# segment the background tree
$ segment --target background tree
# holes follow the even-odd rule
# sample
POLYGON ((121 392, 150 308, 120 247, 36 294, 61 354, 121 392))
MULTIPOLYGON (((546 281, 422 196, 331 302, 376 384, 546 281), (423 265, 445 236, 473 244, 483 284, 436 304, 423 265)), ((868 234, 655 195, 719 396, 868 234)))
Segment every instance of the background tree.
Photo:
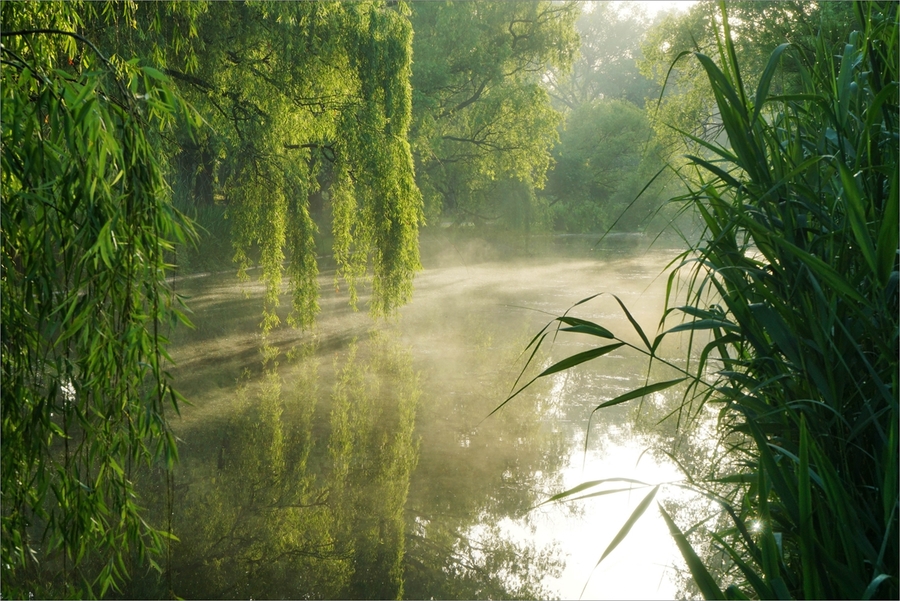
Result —
POLYGON ((642 227, 656 207, 662 181, 643 195, 625 215, 626 210, 662 165, 657 153, 655 137, 642 108, 647 97, 658 95, 659 85, 643 76, 637 68, 641 43, 651 23, 640 9, 631 5, 620 6, 597 2, 586 4, 576 23, 581 43, 579 56, 570 74, 548 71, 544 82, 553 97, 565 111, 565 122, 560 128, 560 139, 553 151, 554 166, 548 175, 548 184, 542 195, 548 202, 552 224, 556 229, 577 233, 605 231, 615 223, 621 228, 632 230, 642 227))
POLYGON ((577 41, 573 26, 578 9, 573 3, 514 2, 414 3, 412 21, 416 33, 414 48, 412 139, 419 187, 423 190, 429 219, 436 220, 444 214, 459 221, 491 216, 491 194, 503 180, 517 180, 532 188, 541 186, 550 161, 549 151, 554 143, 559 116, 552 108, 540 80, 550 64, 564 70, 571 64, 577 41))
POLYGON ((647 192, 628 210, 629 206, 662 165, 655 146, 655 137, 644 112, 626 100, 598 100, 581 105, 566 116, 566 128, 560 133, 560 142, 554 150, 555 167, 549 174, 545 193, 550 199, 554 226, 558 229, 576 233, 604 231, 618 221, 617 227, 633 230, 638 228, 659 203, 657 199, 660 191, 658 186, 647 192))
POLYGON ((581 42, 578 56, 573 65, 571 72, 562 72, 552 69, 547 72, 545 81, 552 98, 568 109, 573 110, 584 104, 601 99, 624 99, 639 107, 643 107, 646 98, 658 96, 659 84, 643 76, 637 66, 644 35, 650 25, 650 21, 641 8, 628 3, 614 4, 607 2, 589 2, 582 4, 582 11, 575 24, 581 42))

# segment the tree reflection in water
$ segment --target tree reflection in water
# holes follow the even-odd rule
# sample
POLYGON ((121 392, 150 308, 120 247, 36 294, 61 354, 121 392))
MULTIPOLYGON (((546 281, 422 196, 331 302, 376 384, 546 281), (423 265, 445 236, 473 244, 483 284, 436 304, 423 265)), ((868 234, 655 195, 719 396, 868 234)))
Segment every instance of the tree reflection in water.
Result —
MULTIPOLYGON (((540 441, 551 442, 537 412, 526 418, 518 411, 484 423, 462 447, 457 427, 416 421, 422 392, 411 354, 391 328, 382 327, 340 348, 334 355, 332 373, 316 343, 307 343, 284 355, 274 346, 262 345, 262 369, 245 372, 219 408, 221 416, 193 421, 183 433, 183 459, 176 478, 172 528, 177 538, 164 577, 151 583, 137 577, 127 593, 136 596, 175 594, 185 598, 547 598, 551 593, 539 585, 546 575, 559 573, 558 550, 513 541, 495 524, 506 516, 522 516, 542 494, 540 472, 549 473, 560 454, 540 441)), ((463 403, 452 410, 479 420, 485 413, 479 405, 493 401, 496 394, 450 394, 428 396, 429 409, 447 410, 450 403, 463 403)), ((156 521, 164 521, 166 498, 151 474, 144 489, 160 493, 150 498, 156 521)), ((499 374, 494 385, 502 388, 507 379, 499 374)))

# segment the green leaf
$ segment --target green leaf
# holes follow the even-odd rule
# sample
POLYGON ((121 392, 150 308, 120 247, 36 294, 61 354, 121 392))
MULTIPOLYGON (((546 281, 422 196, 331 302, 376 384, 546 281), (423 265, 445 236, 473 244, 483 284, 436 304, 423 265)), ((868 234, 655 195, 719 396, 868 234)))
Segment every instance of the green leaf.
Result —
POLYGON ((648 350, 652 350, 652 346, 644 332, 638 323, 624 304, 618 296, 614 295, 613 296, 620 306, 631 324, 642 340, 648 350))
POLYGON ((608 330, 599 325, 589 321, 573 317, 561 316, 556 320, 567 324, 572 327, 565 328, 561 328, 561 331, 580 333, 586 333, 595 336, 610 339, 615 339, 614 335, 608 330))
POLYGON ((620 342, 592 349, 575 354, 554 364, 543 371, 537 376, 538 378, 562 371, 602 356, 625 345, 620 342))
POLYGON ((838 293, 863 305, 868 304, 866 299, 848 283, 846 279, 832 267, 817 257, 801 249, 778 236, 769 238, 773 243, 782 247, 809 267, 809 276, 822 280, 834 288, 838 293))
POLYGON ((877 279, 882 285, 886 285, 895 267, 898 251, 898 238, 900 238, 900 228, 898 228, 898 220, 900 220, 900 210, 898 210, 898 198, 900 198, 900 182, 895 176, 891 180, 887 200, 878 234, 876 250, 877 279))
POLYGON ((818 598, 822 597, 817 576, 815 555, 816 549, 813 531, 812 490, 811 491, 809 456, 809 436, 805 415, 801 414, 800 418, 800 440, 798 473, 798 487, 800 551, 802 566, 804 596, 808 599, 818 598))
POLYGON ((725 596, 686 538, 663 507, 658 503, 659 509, 669 529, 671 535, 675 541, 697 585, 705 599, 725 599, 725 596))
POLYGON ((682 331, 696 331, 712 329, 721 329, 732 332, 740 332, 740 327, 731 322, 719 319, 702 319, 684 323, 675 326, 667 330, 666 334, 676 333, 682 331))
POLYGON ((754 110, 750 120, 751 125, 755 123, 766 101, 771 83, 773 77, 779 61, 783 52, 792 45, 789 43, 783 43, 777 47, 771 54, 758 84, 754 105, 754 110))
POLYGON ((883 573, 878 575, 871 581, 862 595, 861 599, 866 600, 873 599, 878 590, 878 589, 883 582, 892 577, 888 574, 883 573))
MULTIPOLYGON (((659 485, 657 485, 651 491, 638 505, 605 550, 595 565, 595 569, 625 538, 639 518, 643 515, 659 489, 659 485)), ((583 595, 588 583, 586 583, 581 595, 583 595)))
POLYGON ((685 157, 695 164, 703 167, 729 185, 737 189, 741 188, 742 184, 724 170, 712 163, 706 160, 693 155, 685 155, 685 157))
MULTIPOLYGON (((739 568, 759 599, 771 599, 775 596, 771 588, 767 585, 762 577, 745 561, 746 557, 744 557, 721 537, 717 534, 713 532, 712 536, 717 543, 728 553, 732 560, 739 568)), ((725 594, 728 595, 728 590, 725 594)))
MULTIPOLYGON (((843 162, 838 162, 838 166, 846 200, 845 204, 852 231, 873 274, 878 274, 873 243, 868 231, 865 203, 856 181, 849 169, 843 162)), ((897 224, 894 221, 895 230, 897 224)))
POLYGON ((735 585, 729 585, 726 589, 725 594, 726 598, 730 600, 748 600, 749 598, 735 585))
POLYGON ((689 378, 685 377, 644 386, 614 398, 599 405, 594 409, 594 412, 603 408, 612 406, 669 388, 689 378))

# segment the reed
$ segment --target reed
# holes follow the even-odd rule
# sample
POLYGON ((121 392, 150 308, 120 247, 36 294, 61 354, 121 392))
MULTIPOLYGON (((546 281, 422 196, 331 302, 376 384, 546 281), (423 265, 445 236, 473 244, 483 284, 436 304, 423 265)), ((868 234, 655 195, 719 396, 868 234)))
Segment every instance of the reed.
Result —
MULTIPOLYGON (((820 41, 814 63, 807 63, 786 44, 776 48, 752 92, 745 85, 730 36, 725 3, 717 61, 700 53, 687 53, 675 60, 699 60, 713 90, 727 142, 720 143, 681 133, 704 150, 689 159, 688 193, 672 200, 695 209, 705 228, 700 240, 679 258, 668 282, 667 308, 652 341, 619 301, 641 342, 633 345, 600 325, 565 315, 554 321, 557 331, 594 335, 604 344, 546 368, 540 378, 624 347, 681 372, 680 378, 650 384, 600 404, 598 410, 685 382, 688 389, 673 417, 682 429, 709 407, 717 409, 720 451, 715 470, 686 474, 688 487, 720 503, 723 518, 710 533, 711 544, 731 560, 730 572, 715 576, 665 509, 659 506, 702 594, 708 598, 898 598, 898 257, 898 34, 897 3, 856 3, 859 27, 836 52, 820 41), (796 94, 770 94, 771 80, 787 60, 797 63, 801 88, 796 94), (693 342, 687 363, 668 362, 658 351, 662 340, 686 332, 693 342)), ((603 483, 588 483, 554 496, 553 500, 569 499, 603 483)), ((627 532, 658 491, 654 487, 622 529, 627 532)), ((550 323, 531 343, 535 348, 544 343, 554 326, 550 323)), ((622 538, 617 536, 604 558, 622 538)))

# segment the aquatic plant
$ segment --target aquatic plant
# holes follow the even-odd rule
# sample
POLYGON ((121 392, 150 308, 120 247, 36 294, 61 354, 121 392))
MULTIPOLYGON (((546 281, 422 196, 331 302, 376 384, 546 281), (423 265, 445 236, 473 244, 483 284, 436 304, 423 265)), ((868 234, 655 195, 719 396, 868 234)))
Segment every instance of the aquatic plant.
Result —
MULTIPOLYGON (((597 411, 681 384, 687 388, 671 416, 682 433, 715 408, 719 443, 713 465, 700 470, 681 464, 687 480, 678 484, 716 501, 723 511, 709 531, 710 547, 724 553, 731 565, 713 577, 706 552, 698 551, 664 506, 658 505, 701 593, 708 598, 896 598, 898 594, 898 280, 898 23, 895 3, 856 3, 859 28, 835 54, 820 37, 814 62, 795 55, 788 43, 775 48, 752 94, 747 91, 730 34, 725 4, 719 3, 722 17, 717 61, 699 52, 684 53, 675 60, 698 60, 710 82, 726 141, 704 139, 680 131, 702 149, 681 173, 689 192, 672 200, 701 216, 703 236, 675 261, 667 286, 666 309, 652 341, 620 300, 619 304, 641 342, 632 344, 601 325, 565 314, 547 325, 528 346, 535 351, 553 331, 592 335, 603 344, 548 366, 535 380, 617 351, 638 352, 681 373, 679 378, 653 382, 599 404, 597 411), (772 79, 786 63, 796 68, 803 88, 798 94, 770 94, 772 79), (677 335, 689 338, 686 362, 669 361, 659 350, 663 340, 677 335)), ((645 497, 600 559, 607 557, 651 504, 659 485, 645 497)), ((550 501, 590 496, 606 482, 588 482, 551 497, 550 501)), ((515 390, 502 407, 531 383, 515 390)))

